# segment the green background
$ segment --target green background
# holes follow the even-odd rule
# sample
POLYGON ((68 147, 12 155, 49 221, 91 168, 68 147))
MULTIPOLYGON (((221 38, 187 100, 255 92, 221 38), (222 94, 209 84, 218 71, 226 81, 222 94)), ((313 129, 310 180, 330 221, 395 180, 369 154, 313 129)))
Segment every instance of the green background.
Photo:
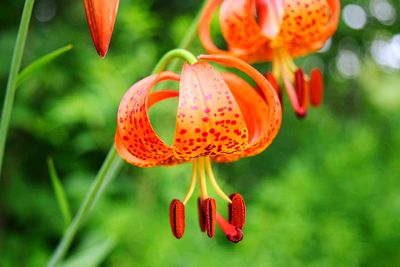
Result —
MULTIPOLYGON (((189 202, 186 213, 187 225, 185 236, 178 241, 171 235, 168 220, 168 205, 173 198, 183 198, 189 183, 191 169, 190 165, 141 169, 128 165, 112 182, 73 244, 64 266, 313 266, 317 267, 334 266, 400 266, 400 79, 399 70, 378 64, 371 55, 371 48, 375 40, 389 40, 400 31, 399 19, 384 24, 371 14, 371 1, 342 1, 342 6, 352 3, 363 7, 367 15, 367 23, 362 30, 351 29, 342 19, 328 52, 314 54, 296 61, 308 71, 315 65, 323 67, 326 85, 325 102, 321 108, 310 110, 306 120, 297 120, 285 96, 283 126, 273 144, 261 155, 229 164, 213 165, 218 180, 226 192, 240 192, 246 200, 248 213, 244 240, 238 244, 230 244, 219 229, 212 240, 199 231, 195 198, 189 202), (356 75, 349 76, 338 68, 342 51, 351 51, 360 64, 356 75)), ((0 182, 0 266, 44 266, 64 231, 65 226, 54 195, 46 163, 47 156, 53 158, 74 214, 113 141, 118 103, 125 91, 137 80, 149 74, 160 56, 167 51, 177 46, 198 9, 201 1, 154 1, 122 0, 109 52, 104 61, 97 56, 91 42, 81 1, 40 0, 36 3, 25 50, 23 67, 44 54, 69 43, 73 44, 74 48, 18 87, 7 144, 3 172, 0 182)), ((23 1, 0 1, 0 86, 3 97, 23 1)), ((174 125, 174 109, 169 109, 172 103, 153 108, 152 120, 162 136, 171 137, 174 125)), ((191 51, 197 54, 204 52, 196 39, 191 51)), ((225 203, 218 202, 220 212, 226 216, 225 203)), ((393 0, 394 10, 400 13, 400 3, 393 0)), ((258 64, 261 71, 270 68, 269 64, 258 64)))

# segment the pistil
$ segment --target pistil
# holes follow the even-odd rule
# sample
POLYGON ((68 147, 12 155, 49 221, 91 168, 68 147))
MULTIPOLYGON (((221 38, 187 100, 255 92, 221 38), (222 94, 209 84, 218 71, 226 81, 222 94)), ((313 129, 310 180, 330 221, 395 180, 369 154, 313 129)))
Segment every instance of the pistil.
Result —
POLYGON ((216 215, 217 222, 220 227, 224 232, 227 238, 232 242, 237 243, 243 239, 243 235, 242 230, 238 227, 236 227, 231 224, 227 221, 218 213, 216 215))

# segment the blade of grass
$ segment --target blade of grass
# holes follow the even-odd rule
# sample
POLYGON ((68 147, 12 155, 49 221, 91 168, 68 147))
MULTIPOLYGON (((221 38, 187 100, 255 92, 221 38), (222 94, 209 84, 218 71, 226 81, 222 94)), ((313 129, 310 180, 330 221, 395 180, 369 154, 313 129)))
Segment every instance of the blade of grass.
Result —
POLYGON ((72 242, 77 232, 81 225, 87 217, 92 209, 95 205, 106 186, 121 168, 123 164, 123 160, 119 157, 113 145, 112 146, 96 177, 93 182, 86 195, 79 209, 71 223, 65 232, 61 240, 48 263, 47 267, 54 267, 58 265, 66 253, 72 242))
POLYGON ((24 6, 22 14, 19 28, 11 62, 10 72, 9 74, 1 117, 0 124, 0 178, 1 174, 5 147, 11 114, 14 102, 15 93, 17 84, 18 74, 20 67, 24 49, 31 16, 33 7, 35 0, 26 0, 24 6))
POLYGON ((68 201, 66 197, 65 191, 57 173, 55 168, 53 159, 48 157, 47 161, 48 169, 51 179, 54 191, 59 208, 64 220, 65 226, 66 228, 71 222, 71 217, 72 219, 71 212, 69 206, 68 201))
POLYGON ((37 59, 26 67, 18 74, 17 83, 17 87, 21 84, 35 72, 44 67, 60 56, 67 52, 73 48, 72 44, 69 44, 65 46, 55 50, 37 59))
POLYGON ((86 245, 84 248, 77 248, 77 252, 64 261, 61 267, 80 267, 84 266, 87 267, 91 267, 100 266, 101 263, 107 256, 112 250, 115 247, 116 243, 113 238, 109 237, 89 237, 92 244, 89 246, 86 245))

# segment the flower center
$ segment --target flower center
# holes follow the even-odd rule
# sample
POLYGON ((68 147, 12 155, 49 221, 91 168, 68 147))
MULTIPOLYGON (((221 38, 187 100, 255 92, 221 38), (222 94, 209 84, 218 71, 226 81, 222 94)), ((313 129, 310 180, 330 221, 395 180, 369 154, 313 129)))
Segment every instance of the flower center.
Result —
POLYGON ((171 202, 170 209, 170 222, 172 231, 175 237, 180 238, 183 236, 185 224, 185 212, 184 207, 193 194, 197 181, 197 176, 199 176, 200 196, 198 200, 199 217, 200 227, 203 232, 207 232, 208 237, 213 237, 215 233, 215 225, 218 224, 221 229, 229 240, 236 243, 243 239, 242 231, 245 221, 245 204, 243 199, 240 194, 235 193, 228 197, 219 186, 212 170, 211 161, 209 157, 201 157, 193 160, 191 182, 187 194, 182 202, 176 199, 171 202), (207 185, 207 181, 210 182, 215 193, 222 199, 228 203, 229 213, 229 221, 225 220, 216 210, 216 200, 208 196, 207 185))

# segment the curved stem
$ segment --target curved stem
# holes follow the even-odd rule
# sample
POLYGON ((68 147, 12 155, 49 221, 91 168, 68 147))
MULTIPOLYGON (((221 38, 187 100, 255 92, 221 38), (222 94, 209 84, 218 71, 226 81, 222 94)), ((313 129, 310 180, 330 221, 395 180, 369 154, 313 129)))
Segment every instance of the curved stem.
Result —
MULTIPOLYGON (((95 205, 97 200, 110 180, 118 173, 122 165, 123 161, 117 154, 114 146, 112 146, 103 164, 91 186, 87 194, 72 222, 66 231, 48 263, 48 267, 57 266, 64 257, 72 242, 79 228, 91 210, 95 205)), ((196 36, 196 32, 198 19, 202 9, 201 9, 196 16, 179 46, 179 48, 185 49, 189 47, 196 36)), ((170 66, 169 70, 175 71, 179 65, 174 61, 170 66)), ((155 73, 156 69, 152 72, 155 73)))
POLYGON ((193 64, 197 62, 197 59, 193 54, 186 50, 181 48, 177 48, 169 51, 159 60, 157 64, 153 70, 153 74, 158 73, 164 70, 171 60, 175 58, 181 58, 188 62, 189 64, 193 64))
POLYGON ((8 131, 11 114, 14 102, 15 92, 16 91, 18 74, 20 67, 24 49, 31 16, 34 3, 34 0, 26 0, 24 6, 20 24, 15 45, 11 63, 10 71, 8 79, 1 118, 0 123, 0 178, 4 154, 5 145, 8 131))

